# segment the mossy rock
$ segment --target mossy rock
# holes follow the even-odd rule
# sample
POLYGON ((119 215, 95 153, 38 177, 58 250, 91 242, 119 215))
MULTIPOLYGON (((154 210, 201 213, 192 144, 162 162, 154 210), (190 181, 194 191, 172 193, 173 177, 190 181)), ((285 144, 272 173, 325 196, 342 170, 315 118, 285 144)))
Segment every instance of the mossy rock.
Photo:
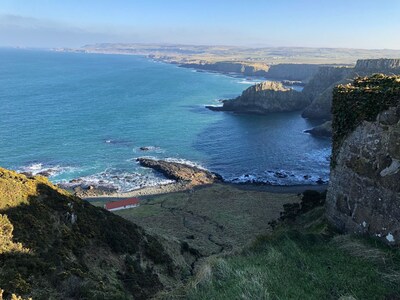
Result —
POLYGON ((332 107, 333 119, 332 123, 333 133, 333 144, 331 164, 333 168, 336 166, 336 161, 338 153, 343 142, 347 135, 354 131, 356 127, 364 121, 375 121, 379 113, 396 106, 400 105, 400 76, 389 76, 381 74, 375 74, 369 77, 358 77, 350 84, 336 86, 333 92, 333 100, 332 107))

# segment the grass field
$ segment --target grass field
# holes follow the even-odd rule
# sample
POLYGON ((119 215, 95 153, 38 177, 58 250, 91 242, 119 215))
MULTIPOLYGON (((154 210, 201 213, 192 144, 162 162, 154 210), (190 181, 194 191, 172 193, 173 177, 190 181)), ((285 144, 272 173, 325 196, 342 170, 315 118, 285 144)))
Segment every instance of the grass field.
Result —
POLYGON ((223 299, 346 299, 400 299, 400 254, 398 250, 394 250, 382 245, 378 242, 348 235, 339 235, 328 228, 323 217, 324 207, 315 209, 303 216, 293 224, 281 226, 272 234, 259 237, 254 243, 239 254, 227 256, 214 257, 204 264, 195 277, 187 286, 160 298, 167 299, 190 299, 194 300, 223 299))
MULTIPOLYGON (((279 218, 283 203, 300 202, 300 196, 294 193, 274 193, 219 184, 188 191, 148 197, 141 200, 141 207, 115 212, 125 218, 139 224, 148 230, 164 237, 181 241, 201 259, 190 258, 195 265, 192 279, 175 290, 158 295, 159 299, 223 300, 238 299, 348 299, 378 299, 393 300, 400 299, 400 252, 371 239, 339 234, 328 225, 324 217, 325 207, 318 207, 302 215, 295 220, 279 224, 273 231, 267 222, 279 218)), ((97 205, 102 205, 103 201, 97 200, 97 205)))
MULTIPOLYGON (((117 211, 115 213, 143 227, 150 232, 163 236, 186 242, 190 247, 199 251, 201 256, 207 256, 240 249, 254 239, 257 235, 265 233, 271 230, 268 222, 278 218, 282 209, 282 204, 290 202, 299 202, 300 198, 295 194, 272 193, 258 190, 247 190, 224 184, 217 184, 210 186, 206 186, 182 192, 146 197, 141 198, 140 206, 136 208, 117 211)), ((101 206, 111 199, 98 199, 89 201, 93 204, 101 206)))

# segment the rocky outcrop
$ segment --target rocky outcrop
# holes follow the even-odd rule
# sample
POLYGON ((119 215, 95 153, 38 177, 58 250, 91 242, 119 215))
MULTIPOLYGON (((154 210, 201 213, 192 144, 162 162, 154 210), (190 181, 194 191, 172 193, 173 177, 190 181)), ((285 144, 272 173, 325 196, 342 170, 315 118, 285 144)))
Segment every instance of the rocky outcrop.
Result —
POLYGON ((312 128, 304 131, 304 132, 309 133, 314 136, 319 137, 331 137, 332 135, 332 123, 331 121, 327 121, 322 124, 312 128))
POLYGON ((365 59, 363 60, 358 60, 356 65, 354 68, 342 67, 321 67, 318 72, 305 87, 303 91, 305 95, 311 99, 311 104, 306 108, 302 114, 303 118, 318 119, 331 119, 332 92, 335 86, 339 84, 346 84, 358 76, 367 76, 375 73, 392 74, 400 74, 400 59, 365 59))
POLYGON ((327 199, 327 217, 339 229, 346 232, 364 233, 378 238, 391 245, 400 245, 400 80, 400 76, 375 75, 368 78, 357 78, 352 85, 343 85, 335 88, 333 98, 333 146, 331 166, 331 173, 327 199))
POLYGON ((189 182, 192 186, 199 185, 210 184, 222 181, 222 177, 217 174, 204 169, 198 168, 198 167, 180 163, 162 160, 158 160, 149 158, 138 158, 137 160, 141 166, 151 168, 161 173, 169 179, 180 181, 184 181, 189 182))
POLYGON ((301 93, 284 87, 281 83, 268 81, 266 82, 260 83, 250 87, 243 92, 242 95, 234 99, 228 100, 223 100, 223 107, 213 107, 208 106, 208 109, 222 111, 230 111, 242 113, 249 113, 262 114, 274 112, 284 112, 300 110, 307 106, 309 104, 309 100, 301 93))

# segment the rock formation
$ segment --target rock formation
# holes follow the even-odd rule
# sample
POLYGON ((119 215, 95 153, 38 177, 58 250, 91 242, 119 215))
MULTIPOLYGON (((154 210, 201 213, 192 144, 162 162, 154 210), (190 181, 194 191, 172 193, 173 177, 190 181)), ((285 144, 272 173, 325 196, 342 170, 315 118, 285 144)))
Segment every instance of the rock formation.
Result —
POLYGON ((320 66, 322 65, 314 64, 278 64, 274 65, 271 65, 266 75, 267 78, 287 80, 292 80, 296 81, 309 82, 312 77, 317 73, 320 66))
POLYGON ((339 86, 334 90, 333 99, 333 146, 331 166, 331 174, 327 200, 327 218, 342 231, 367 234, 379 238, 388 244, 400 245, 400 76, 388 76, 376 74, 370 77, 356 79, 353 84, 339 86))
POLYGON ((364 59, 362 60, 358 60, 354 68, 340 67, 321 67, 318 72, 305 87, 303 91, 304 94, 312 100, 311 104, 306 108, 302 114, 303 118, 331 120, 332 91, 336 85, 348 83, 358 76, 367 76, 375 73, 392 74, 400 74, 400 59, 364 59))
POLYGON ((326 122, 322 124, 312 128, 304 131, 304 132, 309 133, 314 136, 319 137, 331 137, 332 135, 332 122, 330 121, 326 121, 326 122))
POLYGON ((346 78, 351 77, 352 68, 342 67, 321 67, 318 72, 303 89, 304 95, 310 99, 311 103, 303 112, 302 115, 304 118, 317 119, 331 119, 331 113, 332 90, 338 83, 344 81, 346 78))
POLYGON ((193 186, 197 185, 210 184, 222 181, 222 177, 219 175, 203 169, 190 165, 162 160, 158 160, 149 158, 138 158, 137 160, 142 166, 146 167, 151 168, 161 173, 169 179, 180 181, 184 181, 188 182, 193 186))
POLYGON ((254 85, 243 91, 242 95, 234 99, 223 101, 223 107, 218 107, 208 106, 208 109, 222 111, 230 111, 244 113, 251 113, 262 114, 274 112, 284 112, 300 110, 307 106, 310 102, 302 93, 286 88, 280 83, 267 81, 254 85))
POLYGON ((286 80, 307 82, 317 73, 318 69, 321 65, 315 64, 281 64, 269 65, 262 63, 236 62, 201 62, 199 63, 186 63, 180 64, 181 67, 192 68, 200 70, 207 70, 222 73, 235 73, 247 76, 261 76, 267 78, 279 79, 286 80))
POLYGON ((222 73, 234 73, 241 74, 247 76, 267 76, 269 68, 269 66, 265 64, 255 64, 253 65, 248 63, 232 62, 206 62, 202 63, 190 63, 180 64, 181 67, 198 69, 199 70, 204 70, 217 72, 222 73))
POLYGON ((383 59, 362 59, 358 60, 354 69, 355 72, 361 72, 372 73, 376 72, 381 73, 387 73, 400 74, 400 59, 385 59, 381 58, 383 59))

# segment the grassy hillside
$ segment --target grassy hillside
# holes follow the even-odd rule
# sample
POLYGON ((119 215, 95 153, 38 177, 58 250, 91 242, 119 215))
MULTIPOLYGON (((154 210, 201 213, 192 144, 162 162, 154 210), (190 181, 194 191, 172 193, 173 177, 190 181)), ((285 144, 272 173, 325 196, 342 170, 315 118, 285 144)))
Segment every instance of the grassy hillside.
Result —
POLYGON ((12 292, 26 297, 31 296, 35 299, 147 299, 163 289, 173 285, 176 277, 181 279, 181 270, 176 263, 178 255, 171 257, 157 239, 145 233, 142 228, 100 208, 96 207, 57 188, 42 177, 28 178, 23 175, 0 168, 0 288, 5 290, 3 296, 8 299, 12 292))
MULTIPOLYGON (((114 212, 122 217, 139 225, 151 232, 181 241, 191 249, 195 250, 197 257, 192 257, 193 260, 228 251, 236 251, 253 240, 256 236, 270 231, 269 222, 279 217, 282 205, 288 202, 299 202, 300 198, 294 193, 272 193, 255 188, 253 190, 238 186, 226 184, 213 184, 213 185, 198 187, 192 190, 153 196, 142 197, 139 207, 114 212)), ((96 205, 102 205, 111 199, 106 199, 89 200, 96 205)))
POLYGON ((165 299, 297 299, 400 299, 400 254, 397 250, 388 248, 375 241, 335 233, 326 223, 324 217, 324 207, 318 207, 299 217, 294 221, 288 221, 277 226, 272 234, 261 236, 250 246, 240 253, 212 258, 205 264, 191 283, 184 288, 165 296, 165 299))

